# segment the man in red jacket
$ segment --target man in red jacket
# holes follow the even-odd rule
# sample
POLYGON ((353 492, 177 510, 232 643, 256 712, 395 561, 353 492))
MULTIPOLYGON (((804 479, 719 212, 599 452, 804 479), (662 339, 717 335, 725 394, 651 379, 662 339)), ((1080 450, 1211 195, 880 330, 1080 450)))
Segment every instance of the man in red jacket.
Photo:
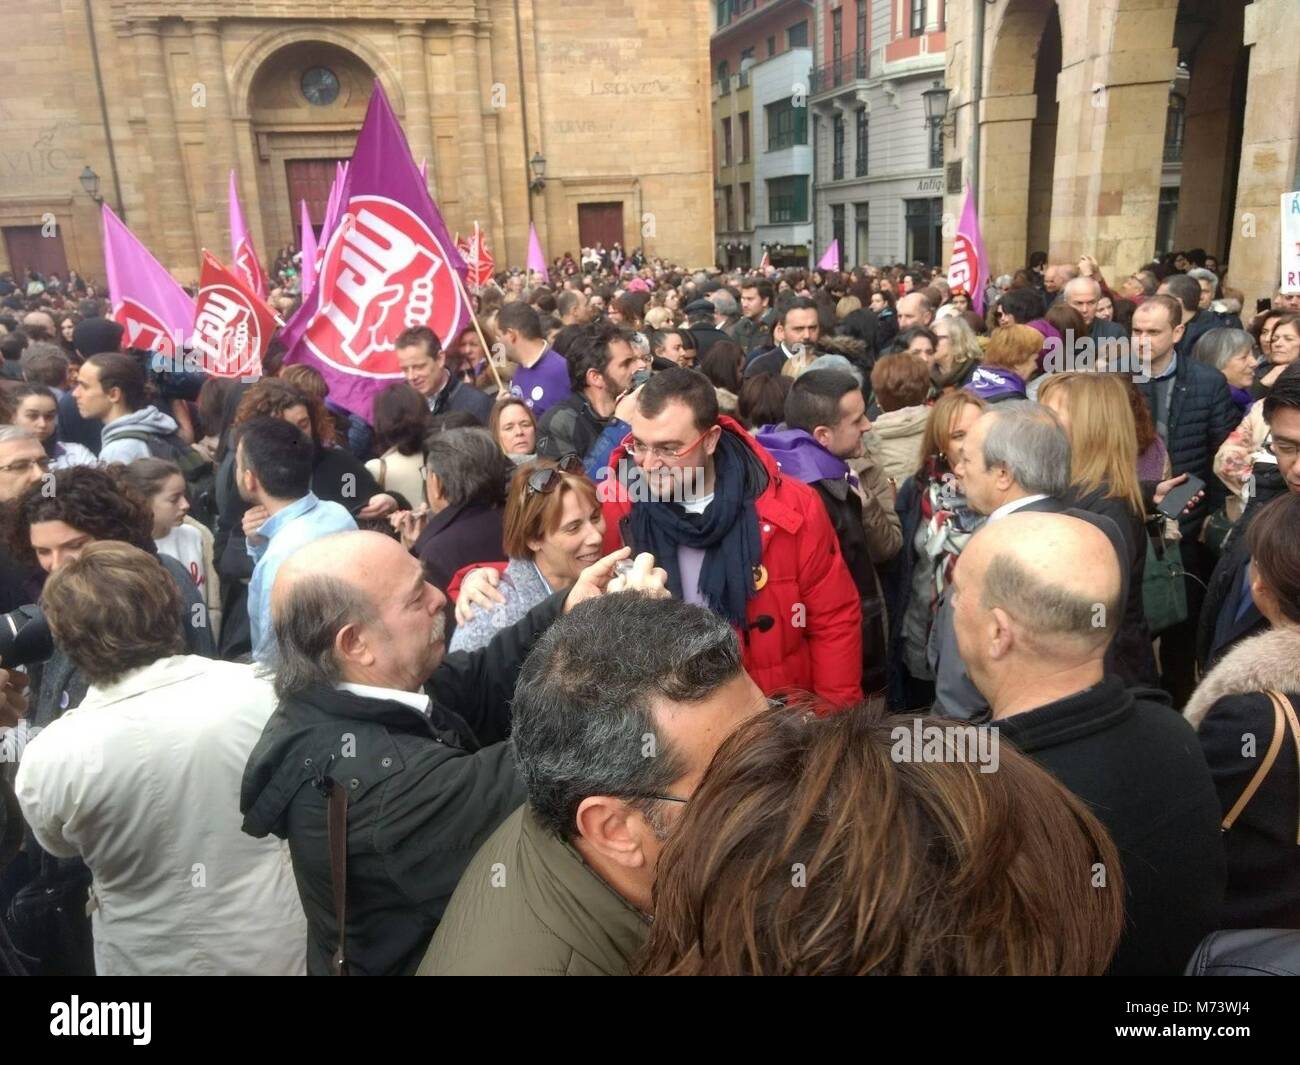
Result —
POLYGON ((813 692, 833 708, 861 700, 861 618, 859 598, 826 512, 813 489, 781 473, 772 457, 732 419, 719 415, 714 387, 701 373, 677 367, 657 373, 640 389, 630 421, 632 431, 610 457, 611 476, 599 486, 606 520, 606 551, 627 543, 638 552, 649 551, 666 572, 672 595, 711 608, 739 630, 746 670, 767 694, 790 688, 813 692))

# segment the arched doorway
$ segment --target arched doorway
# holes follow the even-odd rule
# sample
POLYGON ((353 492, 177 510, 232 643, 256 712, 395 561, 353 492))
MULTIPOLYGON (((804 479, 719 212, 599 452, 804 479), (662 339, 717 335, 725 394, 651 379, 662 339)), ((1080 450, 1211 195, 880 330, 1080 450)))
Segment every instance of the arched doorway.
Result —
POLYGON ((1245 111, 1249 53, 1243 42, 1245 0, 1180 0, 1174 31, 1174 44, 1179 54, 1179 72, 1172 84, 1164 147, 1160 252, 1201 247, 1223 261, 1229 256, 1245 111))
POLYGON ((373 69, 354 53, 339 45, 321 41, 299 41, 282 47, 261 62, 249 85, 247 109, 265 241, 264 255, 270 259, 281 246, 299 246, 299 200, 306 199, 313 226, 320 226, 337 162, 350 157, 367 108, 375 77, 373 69))
POLYGON ((1030 162, 1027 229, 1027 251, 1048 251, 1050 246, 1053 194, 1058 126, 1057 80, 1061 72, 1062 50, 1060 15, 1056 4, 1051 4, 1044 27, 1038 41, 1033 87, 1036 103, 1030 139, 1030 162))

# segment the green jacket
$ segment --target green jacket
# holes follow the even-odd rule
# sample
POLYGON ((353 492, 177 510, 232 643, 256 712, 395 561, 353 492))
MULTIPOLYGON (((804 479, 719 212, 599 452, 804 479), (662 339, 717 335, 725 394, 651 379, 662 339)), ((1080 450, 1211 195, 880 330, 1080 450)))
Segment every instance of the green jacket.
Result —
POLYGON ((423 976, 482 975, 628 975, 630 961, 646 940, 650 922, 596 875, 571 845, 544 829, 526 804, 509 816, 478 851, 459 882, 417 974, 423 976))

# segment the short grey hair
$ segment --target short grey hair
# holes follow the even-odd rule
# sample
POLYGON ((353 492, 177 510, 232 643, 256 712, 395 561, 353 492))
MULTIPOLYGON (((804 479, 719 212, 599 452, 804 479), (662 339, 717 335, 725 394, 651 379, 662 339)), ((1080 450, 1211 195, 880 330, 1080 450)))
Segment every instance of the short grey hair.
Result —
POLYGON ((994 286, 999 289, 1008 289, 1013 281, 1012 275, 1008 274, 997 275, 994 281, 994 286))
POLYGON ((1050 408, 1029 401, 1007 401, 993 406, 986 415, 991 421, 984 440, 983 455, 985 467, 1003 466, 1018 486, 1029 494, 1041 494, 1058 499, 1064 497, 1070 485, 1071 461, 1071 444, 1059 420, 1050 408))
POLYGON ((20 366, 25 380, 30 383, 61 389, 66 388, 68 371, 70 360, 64 351, 58 344, 47 341, 38 341, 30 344, 24 349, 20 358, 20 366))
POLYGON ((491 506, 504 504, 506 485, 512 469, 500 448, 486 429, 475 427, 432 432, 425 439, 425 463, 428 472, 438 476, 443 494, 451 505, 480 504, 491 506))
POLYGON ((1211 271, 1205 268, 1194 268, 1187 271, 1186 276, 1198 281, 1207 281, 1210 283, 1212 290, 1217 290, 1219 283, 1219 277, 1211 271))
POLYGON ((1254 348, 1254 338, 1244 330, 1226 327, 1209 330, 1198 339, 1193 349, 1193 358, 1218 370, 1222 370, 1229 360, 1241 350, 1254 348))
POLYGON ((373 625, 377 616, 368 596, 354 584, 329 574, 311 574, 298 579, 274 606, 272 620, 277 646, 273 665, 275 692, 283 700, 316 686, 334 687, 342 677, 341 668, 334 654, 335 637, 346 625, 373 625))
POLYGON ((31 431, 22 427, 10 425, 0 425, 0 445, 21 440, 34 442, 40 444, 39 438, 31 431))
POLYGON ((718 314, 729 317, 740 314, 740 309, 734 296, 726 288, 714 290, 708 297, 713 303, 718 314))
POLYGON ((1088 285, 1094 294, 1095 298, 1100 299, 1102 292, 1100 284, 1093 277, 1083 277, 1081 276, 1072 278, 1065 284, 1064 291, 1068 299, 1071 288, 1080 288, 1084 285, 1088 285))
POLYGON ((616 593, 583 603, 554 623, 538 641, 520 673, 514 695, 512 733, 516 763, 534 813, 545 827, 564 840, 577 834, 576 813, 583 799, 598 795, 618 797, 643 810, 657 831, 655 795, 662 794, 691 767, 658 728, 654 706, 658 699, 687 704, 700 702, 743 671, 738 639, 729 625, 710 610, 675 599, 653 599, 634 593, 616 593))
POLYGON ((1040 637, 1075 639, 1093 647, 1107 645, 1114 634, 1122 606, 1118 601, 1100 602, 1095 595, 1081 595, 1043 580, 1005 551, 999 551, 990 561, 985 571, 980 600, 983 609, 1001 608, 1023 625, 1036 642, 1040 637), (1105 607, 1099 614, 1098 605, 1105 607))

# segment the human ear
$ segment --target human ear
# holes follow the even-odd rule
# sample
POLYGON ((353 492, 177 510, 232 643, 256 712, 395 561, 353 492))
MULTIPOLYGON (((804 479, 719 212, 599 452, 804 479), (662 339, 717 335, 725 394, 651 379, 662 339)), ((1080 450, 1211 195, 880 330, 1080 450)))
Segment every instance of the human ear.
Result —
POLYGON ((997 661, 1001 661, 1009 655, 1014 646, 1014 638, 1011 626, 1011 618, 1002 608, 996 607, 989 614, 988 633, 990 659, 997 661))
POLYGON ((375 658, 368 645, 366 638, 357 625, 349 623, 339 630, 334 639, 334 649, 340 660, 366 666, 373 665, 375 658))
POLYGON ((644 834, 650 830, 645 818, 622 799, 609 796, 590 796, 581 801, 575 817, 578 833, 586 844, 609 861, 628 869, 638 869, 646 866, 647 858, 642 842, 644 834))

